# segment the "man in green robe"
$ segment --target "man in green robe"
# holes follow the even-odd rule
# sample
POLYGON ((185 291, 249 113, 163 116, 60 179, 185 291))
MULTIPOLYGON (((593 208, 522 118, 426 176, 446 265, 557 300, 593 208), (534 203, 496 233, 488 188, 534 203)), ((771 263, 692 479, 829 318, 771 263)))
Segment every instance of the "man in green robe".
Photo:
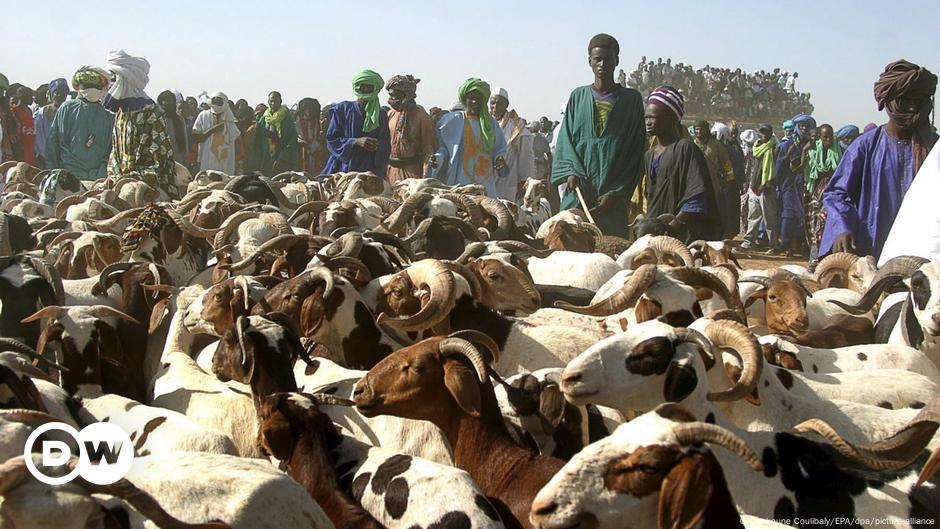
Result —
POLYGON ((591 39, 588 48, 589 62, 595 77, 594 84, 576 88, 570 95, 556 143, 551 180, 562 192, 561 209, 582 208, 574 188, 580 189, 589 210, 599 228, 607 235, 627 237, 630 199, 639 179, 645 145, 644 116, 642 97, 636 90, 623 87, 614 81, 614 72, 619 62, 619 44, 612 36, 600 34, 591 39))
POLYGON ((267 176, 273 176, 282 172, 299 170, 299 158, 298 137, 294 121, 288 110, 282 103, 281 94, 277 91, 269 93, 268 108, 257 122, 248 164, 249 169, 258 171, 267 176))
POLYGON ((78 94, 77 98, 63 102, 56 112, 46 142, 44 154, 47 169, 64 169, 83 180, 93 180, 105 177, 108 161, 112 146, 112 132, 114 115, 102 106, 101 100, 108 87, 109 80, 106 72, 102 68, 83 67, 74 74, 71 84, 78 94))

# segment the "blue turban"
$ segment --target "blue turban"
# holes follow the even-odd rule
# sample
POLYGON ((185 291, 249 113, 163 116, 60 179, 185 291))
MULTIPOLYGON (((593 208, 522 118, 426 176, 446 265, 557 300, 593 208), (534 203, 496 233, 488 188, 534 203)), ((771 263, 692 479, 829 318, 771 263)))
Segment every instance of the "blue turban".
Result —
POLYGON ((859 136, 860 132, 858 127, 850 124, 843 127, 838 130, 836 134, 836 137, 841 140, 849 136, 853 136, 855 137, 859 136))
POLYGON ((48 91, 50 94, 55 93, 59 90, 69 91, 68 81, 63 78, 59 78, 50 82, 48 86, 48 91))
POLYGON ((783 122, 782 127, 785 131, 792 130, 795 128, 795 123, 791 120, 787 120, 783 122))
POLYGON ((815 120, 812 116, 805 114, 800 114, 791 119, 795 127, 794 132, 798 137, 803 135, 800 130, 799 125, 805 123, 809 125, 809 129, 814 129, 817 125, 815 120))

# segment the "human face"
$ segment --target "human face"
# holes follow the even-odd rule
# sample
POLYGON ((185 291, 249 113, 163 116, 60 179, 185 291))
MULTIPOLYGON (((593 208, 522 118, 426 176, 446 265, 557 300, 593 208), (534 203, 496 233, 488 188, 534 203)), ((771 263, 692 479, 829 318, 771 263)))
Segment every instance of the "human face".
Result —
POLYGON ((645 110, 645 127, 647 135, 654 136, 658 136, 668 133, 675 125, 675 116, 670 112, 655 104, 647 104, 645 110))
POLYGON ((844 137, 839 141, 846 146, 850 145, 857 137, 858 136, 853 135, 849 135, 844 137))
POLYGON ((501 119, 505 114, 508 107, 508 101, 504 98, 498 95, 492 95, 489 101, 489 109, 491 114, 498 119, 501 119))
POLYGON ((706 141, 710 136, 710 132, 708 128, 700 126, 695 126, 694 130, 696 138, 700 141, 706 141))
POLYGON ((464 103, 467 109, 468 114, 472 116, 479 116, 482 110, 484 103, 484 97, 479 91, 473 90, 466 95, 464 103))
POLYGON ((357 85, 356 89, 358 93, 364 96, 371 96, 375 90, 375 86, 371 84, 365 83, 357 85))
POLYGON ((177 106, 175 98, 173 94, 164 92, 158 96, 158 103, 162 110, 167 114, 174 114, 177 106))
POLYGON ((401 111, 404 106, 404 102, 408 95, 403 91, 399 89, 391 89, 387 91, 389 95, 388 99, 388 103, 390 107, 397 111, 401 111))
POLYGON ((810 126, 808 122, 802 122, 796 125, 799 128, 801 136, 805 136, 809 131, 810 130, 810 126))
POLYGON ((769 140, 771 136, 771 132, 764 130, 760 130, 758 131, 759 139, 763 142, 765 142, 769 140))
POLYGON ((589 64, 595 76, 595 81, 612 81, 615 68, 619 63, 619 59, 614 50, 609 47, 593 47, 589 53, 589 64))
POLYGON ((832 128, 824 127, 819 130, 819 137, 824 147, 829 148, 833 145, 834 135, 832 128))
POLYGON ((33 101, 33 94, 32 90, 26 87, 20 87, 16 94, 18 105, 25 107, 30 105, 33 101))
POLYGON ((59 88, 54 92, 52 94, 52 103, 56 108, 60 106, 66 99, 68 95, 68 89, 64 86, 59 88))
POLYGON ((268 104, 269 108, 273 111, 277 111, 280 107, 282 103, 281 96, 278 92, 271 92, 269 95, 268 104))

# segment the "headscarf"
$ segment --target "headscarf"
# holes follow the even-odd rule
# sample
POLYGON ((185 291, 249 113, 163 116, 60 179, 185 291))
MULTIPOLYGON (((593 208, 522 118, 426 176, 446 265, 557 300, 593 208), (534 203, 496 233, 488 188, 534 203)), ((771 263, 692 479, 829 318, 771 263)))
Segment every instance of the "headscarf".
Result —
POLYGON ((791 121, 794 125, 794 133, 797 137, 801 138, 805 135, 801 131, 799 125, 806 122, 809 126, 809 130, 816 128, 816 123, 815 119, 811 116, 806 114, 800 114, 793 117, 791 121))
POLYGON ((172 92, 176 100, 177 104, 183 102, 184 98, 182 94, 179 90, 173 90, 172 92))
POLYGON ((728 143, 732 141, 731 129, 725 123, 716 122, 711 129, 711 133, 720 141, 728 143))
POLYGON ((819 173, 828 172, 834 172, 843 154, 842 145, 837 141, 833 141, 832 146, 824 151, 821 139, 816 141, 814 148, 810 150, 807 162, 806 181, 806 187, 808 192, 813 193, 816 188, 819 173))
POLYGON ((775 163, 774 157, 777 145, 777 141, 775 137, 771 135, 767 141, 760 145, 754 145, 752 152, 754 158, 759 161, 761 178, 760 183, 761 187, 765 186, 774 177, 775 163))
POLYGON ((108 93, 116 99, 141 98, 150 98, 143 90, 148 85, 150 65, 145 58, 131 56, 123 50, 110 50, 107 56, 106 69, 115 75, 115 80, 108 93))
POLYGON ((891 118, 912 127, 912 146, 915 172, 919 169, 935 141, 934 135, 929 123, 929 109, 926 113, 920 109, 914 112, 903 111, 898 105, 898 99, 905 97, 915 97, 928 100, 934 96, 938 80, 937 76, 926 69, 905 60, 900 60, 889 64, 874 85, 874 94, 879 110, 886 109, 891 118))
POLYGON ((785 120, 782 125, 782 129, 785 131, 793 131, 795 127, 794 121, 790 120, 785 120))
POLYGON ((739 137, 741 142, 749 145, 753 145, 758 139, 758 134, 756 130, 752 129, 747 129, 741 133, 739 137))
POLYGON ((364 69, 357 73, 352 80, 353 91, 357 99, 365 101, 363 129, 363 132, 367 133, 375 130, 379 127, 380 115, 380 106, 378 96, 379 92, 384 84, 384 81, 380 75, 374 71, 368 69, 364 69), (367 94, 359 91, 358 87, 363 84, 369 84, 373 86, 373 91, 367 94))
POLYGON ((684 100, 682 95, 675 89, 669 86, 660 86, 653 91, 647 98, 647 104, 653 104, 673 113, 676 117, 677 121, 681 120, 684 114, 684 100))
POLYGON ((859 129, 857 126, 849 124, 844 126, 838 130, 836 134, 836 138, 840 140, 847 138, 845 137, 853 136, 857 137, 860 133, 859 129))
POLYGON ((93 84, 100 85, 102 89, 107 89, 109 82, 109 75, 103 68, 88 66, 84 66, 75 72, 72 79, 72 88, 78 90, 80 85, 88 86, 93 84))
POLYGON ((478 78, 469 78, 459 87, 458 96, 461 103, 464 103, 468 94, 473 91, 479 92, 484 100, 481 110, 479 122, 484 151, 488 153, 492 153, 495 143, 495 134, 491 116, 489 113, 487 102, 489 100, 491 93, 489 84, 478 78))
POLYGON ((404 97, 402 97, 402 112, 396 123, 396 137, 400 140, 404 138, 404 131, 406 130, 408 119, 410 113, 408 110, 414 105, 416 96, 416 87, 420 80, 410 75, 396 75, 391 78, 386 85, 386 90, 390 92, 393 90, 404 92, 404 97))
POLYGON ((68 83, 66 79, 62 78, 57 78, 49 83, 48 90, 49 94, 55 94, 58 90, 63 89, 67 92, 68 90, 68 83))
POLYGON ((0 90, 6 90, 9 86, 9 82, 6 76, 1 73, 0 74, 0 90))
MULTIPOLYGON (((209 142, 208 147, 215 155, 220 160, 226 160, 231 153, 228 152, 230 146, 240 134, 240 130, 237 125, 234 114, 229 103, 227 95, 221 92, 216 92, 211 95, 210 100, 218 97, 223 100, 222 106, 223 110, 219 116, 223 124, 223 130, 212 135, 209 142)), ((282 104, 281 109, 285 108, 282 104)))

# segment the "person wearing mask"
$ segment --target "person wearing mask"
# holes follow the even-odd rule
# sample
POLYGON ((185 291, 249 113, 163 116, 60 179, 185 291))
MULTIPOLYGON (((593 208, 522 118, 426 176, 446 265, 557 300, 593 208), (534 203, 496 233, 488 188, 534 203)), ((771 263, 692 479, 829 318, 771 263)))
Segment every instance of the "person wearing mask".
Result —
POLYGON ((79 69, 73 76, 71 84, 73 89, 77 91, 77 98, 64 101, 56 111, 46 141, 44 153, 47 169, 63 169, 83 180, 93 180, 107 176, 107 165, 112 146, 113 115, 102 106, 101 101, 108 89, 110 76, 103 68, 86 66, 79 69))
POLYGON ((150 64, 146 59, 129 55, 123 50, 111 50, 108 55, 106 69, 114 75, 115 80, 102 102, 105 108, 115 113, 111 153, 108 170, 109 178, 129 177, 143 181, 155 189, 162 191, 171 199, 178 198, 181 194, 176 182, 176 168, 173 148, 161 110, 144 90, 149 81, 150 64))
POLYGON ((210 99, 210 108, 199 113, 194 123, 192 134, 194 141, 199 145, 199 170, 213 170, 220 171, 228 175, 235 175, 236 163, 236 141, 241 134, 227 96, 221 92, 215 92, 210 99))
POLYGON ((269 94, 268 105, 255 124, 253 143, 248 165, 251 170, 256 170, 267 176, 273 176, 282 172, 295 170, 299 167, 297 135, 295 123, 286 106, 283 105, 280 92, 274 91, 269 94))
POLYGON ((60 78, 49 83, 47 93, 51 101, 35 111, 33 115, 36 133, 35 153, 37 161, 37 165, 42 168, 46 168, 45 155, 45 148, 47 140, 56 111, 66 99, 68 95, 68 82, 64 79, 60 78))
POLYGON ((874 128, 853 141, 844 154, 823 195, 823 203, 827 212, 826 224, 819 250, 821 256, 833 252, 850 252, 860 256, 872 255, 878 258, 906 193, 938 137, 931 127, 929 121, 938 79, 936 75, 924 68, 903 59, 887 65, 874 87, 874 94, 879 110, 886 110, 889 123, 874 128))
POLYGON ((356 100, 339 102, 332 106, 326 138, 330 155, 322 174, 354 171, 370 171, 381 178, 386 176, 391 149, 388 112, 379 103, 379 93, 385 84, 381 76, 372 70, 364 69, 356 74, 352 80, 352 86, 356 100))
POLYGON ((410 75, 396 75, 389 80, 385 87, 389 95, 388 102, 391 109, 388 114, 388 123, 390 132, 391 148, 388 170, 388 181, 394 183, 409 178, 421 178, 424 173, 424 166, 436 150, 436 135, 430 116, 416 101, 416 87, 420 80, 410 75))
POLYGON ((860 134, 859 128, 857 126, 849 124, 842 127, 836 132, 836 136, 843 151, 847 149, 848 147, 860 134))
POLYGON ((162 92, 158 95, 157 102, 163 113, 163 118, 165 123, 166 131, 172 145, 174 159, 187 166, 189 148, 188 141, 189 135, 186 130, 184 119, 178 114, 177 110, 178 106, 176 96, 171 92, 167 90, 162 92))

